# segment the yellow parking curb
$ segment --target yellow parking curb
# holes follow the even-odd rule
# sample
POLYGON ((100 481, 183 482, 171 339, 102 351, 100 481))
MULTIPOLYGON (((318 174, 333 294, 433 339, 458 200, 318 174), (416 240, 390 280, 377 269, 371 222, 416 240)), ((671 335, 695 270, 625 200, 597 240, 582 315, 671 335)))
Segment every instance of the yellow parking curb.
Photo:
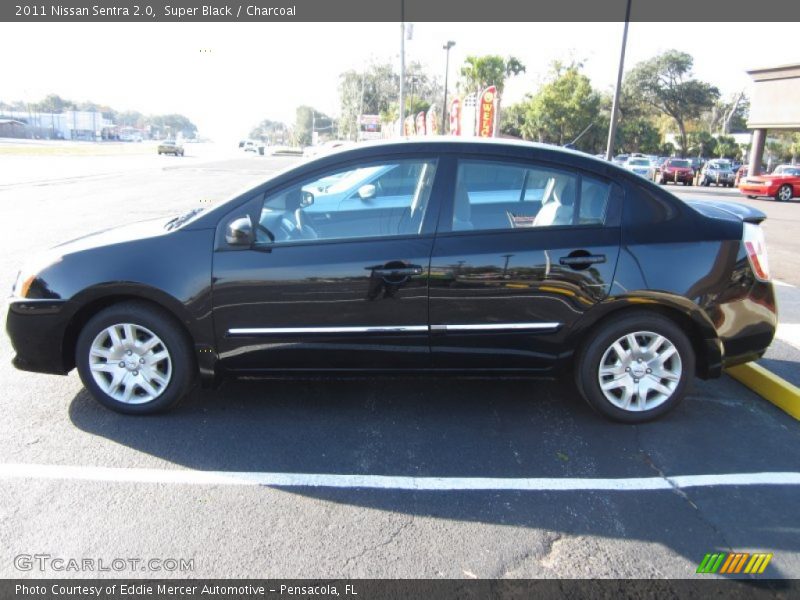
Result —
POLYGON ((727 373, 732 377, 796 419, 800 420, 800 388, 787 381, 756 363, 751 362, 726 369, 727 373))

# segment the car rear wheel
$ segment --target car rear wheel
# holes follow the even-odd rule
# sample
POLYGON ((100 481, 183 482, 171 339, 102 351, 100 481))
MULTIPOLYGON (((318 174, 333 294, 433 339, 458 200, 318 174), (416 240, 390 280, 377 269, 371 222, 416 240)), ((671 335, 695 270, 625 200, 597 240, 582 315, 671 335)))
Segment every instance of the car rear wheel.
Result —
POLYGON ((167 410, 178 404, 191 388, 195 380, 191 345, 177 323, 167 314, 145 303, 129 302, 112 306, 95 315, 81 330, 76 344, 76 365, 84 386, 98 402, 115 411, 128 414, 148 414, 167 410))
POLYGON ((693 348, 686 334, 672 321, 658 314, 639 312, 612 319, 601 327, 579 354, 576 363, 575 380, 580 393, 594 409, 610 419, 627 423, 640 423, 659 417, 677 406, 686 394, 687 388, 694 373, 695 359, 693 348))
POLYGON ((781 185, 775 195, 775 199, 782 202, 791 201, 793 194, 792 186, 788 184, 783 184, 785 185, 781 185))

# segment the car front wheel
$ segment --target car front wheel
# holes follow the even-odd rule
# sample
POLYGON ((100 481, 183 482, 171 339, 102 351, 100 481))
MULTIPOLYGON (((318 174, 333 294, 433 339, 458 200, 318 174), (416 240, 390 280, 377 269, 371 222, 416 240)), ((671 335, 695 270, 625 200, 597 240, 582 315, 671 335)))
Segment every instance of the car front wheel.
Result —
POLYGON ((76 365, 83 384, 95 399, 108 408, 125 414, 149 414, 173 408, 188 392, 195 380, 191 346, 179 325, 167 314, 149 304, 138 302, 128 302, 111 306, 95 315, 81 330, 76 344, 76 365))
POLYGON ((640 423, 659 417, 677 406, 685 395, 690 381, 694 374, 695 358, 692 346, 686 334, 672 321, 658 314, 637 312, 613 319, 601 327, 579 354, 576 364, 575 378, 578 389, 589 404, 600 413, 613 420, 628 423, 640 423))
POLYGON ((776 193, 775 198, 778 201, 785 202, 791 200, 793 195, 792 186, 787 184, 780 186, 780 187, 776 193))

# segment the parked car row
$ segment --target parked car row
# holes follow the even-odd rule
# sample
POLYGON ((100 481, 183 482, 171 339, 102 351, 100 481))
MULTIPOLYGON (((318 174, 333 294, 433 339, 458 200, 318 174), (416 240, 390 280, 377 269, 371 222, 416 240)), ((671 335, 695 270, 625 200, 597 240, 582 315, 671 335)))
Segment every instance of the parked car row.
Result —
POLYGON ((648 156, 640 154, 620 155, 614 158, 615 163, 638 175, 665 186, 670 183, 688 185, 718 186, 733 187, 736 181, 736 171, 739 165, 733 161, 726 159, 716 159, 706 160, 699 158, 681 158, 648 156))

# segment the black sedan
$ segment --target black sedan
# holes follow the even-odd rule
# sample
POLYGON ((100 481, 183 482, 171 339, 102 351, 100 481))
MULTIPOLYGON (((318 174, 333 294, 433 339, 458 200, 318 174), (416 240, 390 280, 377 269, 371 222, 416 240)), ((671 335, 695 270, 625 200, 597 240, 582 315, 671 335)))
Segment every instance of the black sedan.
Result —
POLYGON ((429 140, 361 145, 305 163, 215 207, 163 221, 144 222, 104 231, 55 247, 18 275, 6 320, 18 369, 63 374, 76 367, 87 389, 105 406, 126 413, 149 413, 173 407, 198 382, 211 387, 224 375, 317 371, 379 374, 398 371, 571 376, 589 404, 608 418, 636 423, 665 414, 682 400, 693 377, 719 377, 723 367, 759 358, 772 341, 778 319, 761 227, 764 214, 736 203, 685 203, 660 187, 612 164, 579 153, 525 143, 429 140))

